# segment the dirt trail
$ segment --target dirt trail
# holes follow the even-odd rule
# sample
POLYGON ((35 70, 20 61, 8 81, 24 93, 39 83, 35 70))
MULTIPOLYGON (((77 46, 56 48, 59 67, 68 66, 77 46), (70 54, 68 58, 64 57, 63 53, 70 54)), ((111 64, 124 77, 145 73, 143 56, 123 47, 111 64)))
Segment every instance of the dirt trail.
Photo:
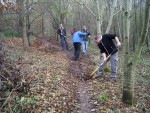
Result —
MULTIPOLYGON (((76 78, 77 82, 76 80, 77 91, 74 98, 77 100, 78 100, 77 105, 75 105, 75 107, 73 111, 73 113, 91 113, 92 109, 94 109, 92 104, 90 103, 92 103, 92 99, 91 99, 89 91, 91 86, 90 86, 88 81, 85 81, 89 76, 92 71, 94 66, 92 65, 94 65, 92 61, 91 60, 89 55, 83 57, 80 53, 80 59, 78 61, 74 61, 73 58, 73 48, 68 51, 64 50, 66 51, 61 51, 60 43, 59 45, 57 40, 56 42, 55 40, 56 44, 51 44, 50 42, 52 41, 48 40, 42 40, 43 45, 45 45, 49 47, 53 47, 59 51, 63 52, 67 55, 69 64, 68 71, 68 75, 71 76, 72 76, 72 80, 73 82, 76 78)), ((52 38, 51 40, 53 40, 52 38)))
POLYGON ((91 105, 89 102, 90 102, 90 97, 88 93, 88 89, 90 89, 90 86, 84 82, 78 84, 78 88, 79 92, 78 91, 79 95, 80 105, 80 111, 79 109, 80 113, 91 113, 92 106, 91 105))
MULTIPOLYGON (((91 113, 92 109, 95 109, 92 106, 91 101, 92 101, 90 97, 89 91, 91 88, 91 86, 87 83, 89 82, 84 80, 90 75, 90 74, 93 69, 93 67, 94 63, 90 60, 90 56, 89 55, 85 56, 82 56, 80 53, 80 59, 78 61, 74 61, 73 58, 73 47, 71 50, 67 51, 61 51, 63 52, 67 55, 69 62, 70 66, 68 68, 68 74, 71 76, 73 76, 72 79, 76 79, 77 77, 77 82, 75 83, 77 83, 76 87, 77 85, 77 90, 76 94, 75 94, 78 101, 78 103, 75 107, 73 111, 73 113, 91 113)), ((47 45, 51 45, 49 46, 53 45, 48 41, 44 40, 44 43, 47 45)), ((61 48, 55 45, 52 46, 56 48, 60 50, 61 50, 61 48)))
MULTIPOLYGON (((87 79, 90 74, 92 70, 93 66, 93 63, 91 61, 89 56, 82 56, 80 53, 80 57, 79 61, 73 61, 73 51, 66 52, 67 55, 69 60, 70 60, 70 66, 68 70, 68 74, 69 72, 73 77, 74 78, 78 78, 77 85, 77 90, 76 95, 78 102, 78 104, 75 109, 73 113, 92 113, 92 110, 95 109, 93 105, 92 104, 92 100, 90 95, 89 90, 91 90, 91 83, 90 85, 88 81, 85 80, 87 79)), ((97 113, 99 112, 95 112, 93 113, 97 113)))

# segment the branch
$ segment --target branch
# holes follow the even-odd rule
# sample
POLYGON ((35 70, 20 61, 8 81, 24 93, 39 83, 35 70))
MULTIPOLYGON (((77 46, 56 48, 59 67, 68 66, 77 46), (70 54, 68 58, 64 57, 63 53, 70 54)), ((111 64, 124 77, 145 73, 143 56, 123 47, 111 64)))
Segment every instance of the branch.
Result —
POLYGON ((123 10, 120 10, 116 12, 113 16, 114 16, 121 12, 123 10))
POLYGON ((84 5, 87 10, 88 8, 89 13, 90 12, 95 18, 96 16, 93 12, 88 6, 87 8, 87 5, 80 0, 80 2, 76 0, 74 1, 81 5, 84 5), (83 3, 80 3, 81 2, 83 3))

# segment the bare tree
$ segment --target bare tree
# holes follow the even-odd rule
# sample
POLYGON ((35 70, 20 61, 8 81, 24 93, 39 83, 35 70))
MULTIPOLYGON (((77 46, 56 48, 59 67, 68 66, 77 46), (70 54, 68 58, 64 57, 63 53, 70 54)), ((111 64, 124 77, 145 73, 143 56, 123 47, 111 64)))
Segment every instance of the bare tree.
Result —
POLYGON ((21 17, 22 31, 23 45, 23 46, 25 50, 29 48, 29 44, 27 36, 26 22, 25 8, 24 6, 25 4, 25 0, 20 0, 21 13, 21 17))
POLYGON ((122 98, 123 102, 133 105, 135 102, 135 95, 134 90, 135 78, 136 64, 137 66, 138 59, 141 53, 142 48, 147 35, 149 23, 150 17, 150 1, 148 0, 146 0, 145 7, 145 18, 142 30, 141 35, 138 40, 138 43, 136 47, 135 53, 132 58, 129 54, 129 39, 130 23, 130 13, 129 9, 131 9, 131 2, 130 0, 126 0, 124 4, 125 4, 125 13, 124 11, 125 16, 124 19, 125 17, 124 24, 125 28, 124 29, 125 33, 124 35, 126 48, 125 46, 125 51, 124 55, 125 53, 124 66, 124 73, 123 90, 123 94, 122 98))
POLYGON ((111 27, 114 14, 115 8, 117 5, 117 0, 113 0, 112 6, 111 9, 110 16, 107 27, 105 32, 108 33, 109 32, 111 27))

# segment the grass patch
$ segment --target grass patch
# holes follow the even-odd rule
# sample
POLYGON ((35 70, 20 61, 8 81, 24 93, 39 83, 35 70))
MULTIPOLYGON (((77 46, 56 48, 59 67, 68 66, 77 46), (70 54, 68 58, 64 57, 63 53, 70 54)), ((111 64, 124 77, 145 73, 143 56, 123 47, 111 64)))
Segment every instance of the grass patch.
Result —
POLYGON ((109 94, 107 92, 103 92, 99 95, 98 100, 99 100, 103 102, 107 102, 109 98, 109 94))
POLYGON ((142 77, 145 79, 149 79, 150 77, 150 75, 148 74, 144 74, 142 77))
POLYGON ((12 31, 7 31, 3 33, 1 31, 0 34, 0 38, 8 38, 17 37, 21 37, 23 35, 21 33, 12 31))
POLYGON ((21 33, 17 32, 8 31, 4 33, 4 35, 6 38, 13 37, 21 37, 23 35, 21 33))

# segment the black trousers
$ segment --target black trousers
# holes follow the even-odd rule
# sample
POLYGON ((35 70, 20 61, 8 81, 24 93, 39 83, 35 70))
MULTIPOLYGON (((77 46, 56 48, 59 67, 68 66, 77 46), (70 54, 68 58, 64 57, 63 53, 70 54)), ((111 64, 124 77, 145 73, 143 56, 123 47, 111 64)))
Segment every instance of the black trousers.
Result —
POLYGON ((74 60, 78 60, 79 59, 80 51, 81 43, 77 42, 75 42, 74 44, 73 42, 74 48, 74 60))

